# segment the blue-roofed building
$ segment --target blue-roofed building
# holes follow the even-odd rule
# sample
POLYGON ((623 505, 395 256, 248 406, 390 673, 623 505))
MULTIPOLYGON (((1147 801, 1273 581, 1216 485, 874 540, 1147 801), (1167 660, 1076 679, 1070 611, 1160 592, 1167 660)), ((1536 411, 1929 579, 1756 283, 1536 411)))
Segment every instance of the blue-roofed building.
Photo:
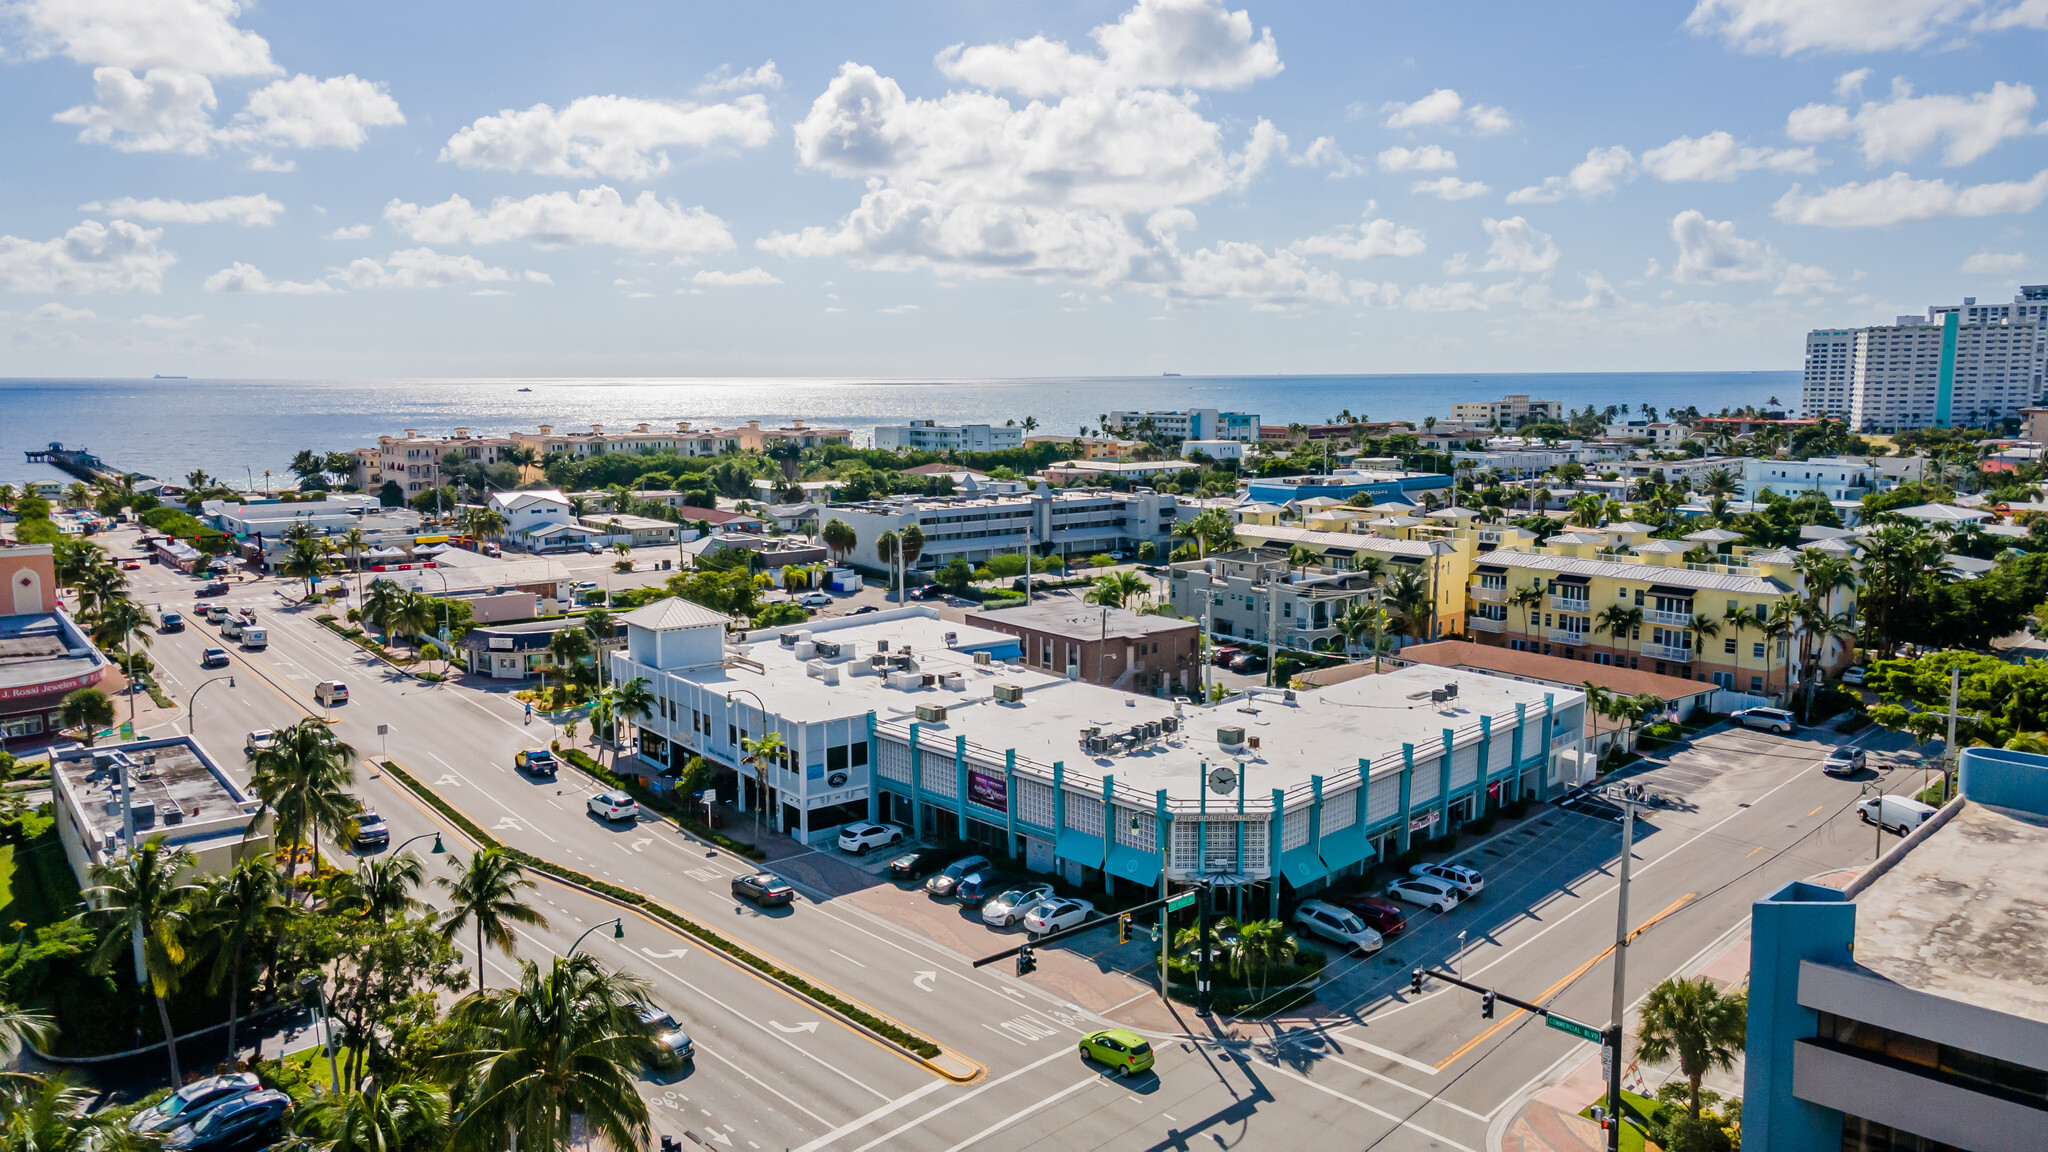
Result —
POLYGON ((1252 501, 1282 504, 1318 497, 1327 497, 1342 501, 1360 493, 1369 494, 1377 504, 1426 491, 1450 489, 1453 479, 1447 474, 1422 472, 1341 469, 1326 475, 1257 478, 1248 482, 1247 497, 1252 501))

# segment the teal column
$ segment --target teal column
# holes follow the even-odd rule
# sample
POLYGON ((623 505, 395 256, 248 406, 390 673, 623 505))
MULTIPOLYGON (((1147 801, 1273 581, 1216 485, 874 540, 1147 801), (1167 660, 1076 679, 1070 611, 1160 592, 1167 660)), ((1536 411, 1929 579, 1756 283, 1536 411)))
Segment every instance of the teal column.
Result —
POLYGON ((1005 772, 1006 826, 1009 855, 1013 861, 1022 855, 1016 823, 1016 793, 1015 770, 1016 754, 1014 748, 1006 750, 1005 758, 1005 772))
POLYGON ((1526 767, 1523 749, 1526 720, 1526 705, 1519 703, 1516 706, 1516 726, 1514 730, 1511 745, 1513 772, 1511 783, 1514 793, 1514 798, 1519 798, 1522 792, 1522 783, 1526 767))
MULTIPOLYGON (((1170 894, 1167 870, 1170 842, 1168 825, 1167 790, 1161 789, 1155 793, 1155 823, 1156 841, 1161 867, 1157 888, 1157 896, 1163 900, 1170 894)), ((1169 967, 1170 939, 1169 916, 1163 906, 1159 911, 1158 936, 1159 951, 1156 962, 1159 967, 1162 996, 1166 990, 1169 967)))
POLYGON ((1399 785, 1399 822, 1397 828, 1397 850, 1404 855, 1410 850, 1411 834, 1411 797, 1414 768, 1414 745, 1405 742, 1402 746, 1403 765, 1399 785))
POLYGON ((1115 807, 1113 801, 1114 776, 1106 773, 1103 779, 1102 799, 1103 803, 1102 840, 1102 858, 1098 865, 1103 874, 1106 895, 1114 895, 1113 878, 1107 868, 1108 857, 1115 832, 1115 807))
POLYGON ((1553 746, 1554 710, 1554 694, 1546 692, 1544 717, 1541 729, 1542 739, 1539 754, 1538 782, 1537 795, 1539 799, 1549 799, 1551 795, 1551 783, 1548 776, 1550 755, 1553 746))
POLYGON ((920 725, 913 721, 909 727, 909 777, 912 812, 912 837, 920 839, 924 836, 921 771, 920 725))
POLYGON ((868 747, 867 762, 869 777, 868 818, 871 823, 880 822, 881 777, 879 773, 879 761, 875 714, 872 710, 865 714, 866 742, 868 747))
MULTIPOLYGON (((1363 758, 1359 759, 1359 784, 1355 797, 1356 809, 1355 822, 1360 834, 1366 836, 1368 849, 1372 848, 1367 818, 1368 808, 1369 790, 1371 786, 1369 761, 1363 758)), ((1361 873, 1367 865, 1361 861, 1361 873)))
POLYGON ((956 737, 954 763, 956 778, 956 818, 957 838, 963 841, 968 840, 967 818, 966 814, 967 798, 966 736, 960 735, 956 737))
POLYGON ((1488 773, 1491 735, 1490 716, 1481 715, 1481 736, 1477 751, 1477 772, 1475 781, 1474 804, 1474 819, 1482 818, 1486 813, 1488 773))
MULTIPOLYGON (((1320 862, 1321 812, 1324 800, 1324 783, 1321 775, 1311 775, 1312 799, 1309 824, 1310 822, 1308 846, 1320 862)), ((1327 876, 1327 864, 1324 872, 1327 876)))
MULTIPOLYGON (((1273 810, 1269 831, 1269 866, 1272 876, 1269 886, 1269 917, 1278 919, 1280 881, 1283 875, 1281 864, 1284 854, 1283 842, 1285 793, 1276 787, 1271 793, 1273 810)), ((1243 869, 1242 852, 1242 822, 1240 822, 1239 869, 1243 869)), ((1241 902, 1238 916, 1242 919, 1241 902)))
POLYGON ((1936 425, 1945 427, 1951 424, 1956 353, 1960 315, 1957 311, 1944 314, 1937 396, 1935 406, 1934 421, 1936 425))
POLYGON ((1442 729, 1442 750, 1439 770, 1440 786, 1438 801, 1440 816, 1440 835, 1448 835, 1453 829, 1450 805, 1451 801, 1451 774, 1454 734, 1451 729, 1442 729))
POLYGON ((1063 761, 1055 761, 1053 765, 1053 781, 1054 795, 1053 799, 1054 816, 1052 833, 1055 859, 1055 873, 1060 871, 1057 847, 1059 839, 1064 830, 1064 815, 1065 803, 1063 782, 1064 778, 1064 768, 1063 761))

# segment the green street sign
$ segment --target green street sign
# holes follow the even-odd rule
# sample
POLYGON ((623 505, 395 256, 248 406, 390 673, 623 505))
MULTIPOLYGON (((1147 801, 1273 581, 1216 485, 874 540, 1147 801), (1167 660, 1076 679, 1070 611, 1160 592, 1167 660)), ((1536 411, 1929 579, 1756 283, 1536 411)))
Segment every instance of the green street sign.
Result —
POLYGON ((1195 904, 1197 897, 1197 892, 1191 891, 1173 897, 1166 903, 1165 907, 1168 912, 1177 911, 1191 907, 1195 904))
POLYGON ((1605 1036, 1603 1030, 1554 1014, 1547 1014, 1546 1023, 1548 1027, 1562 1031, 1588 1041, 1596 1043, 1604 1043, 1605 1036))

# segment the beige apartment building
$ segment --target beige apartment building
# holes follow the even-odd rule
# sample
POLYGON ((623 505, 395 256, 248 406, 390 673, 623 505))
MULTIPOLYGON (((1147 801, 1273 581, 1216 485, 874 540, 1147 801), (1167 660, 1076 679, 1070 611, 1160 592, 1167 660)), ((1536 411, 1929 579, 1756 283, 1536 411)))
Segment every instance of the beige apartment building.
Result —
POLYGON ((606 431, 604 425, 590 425, 588 432, 558 432, 553 425, 540 425, 537 433, 514 432, 504 437, 473 436, 467 427, 457 427, 451 436, 424 436, 416 429, 406 429, 402 437, 379 437, 377 446, 354 449, 353 483, 371 491, 391 480, 409 495, 447 484, 445 465, 460 460, 493 465, 506 461, 506 454, 520 448, 532 452, 534 463, 521 468, 520 483, 531 483, 543 477, 539 462, 553 452, 580 459, 610 453, 671 453, 687 457, 710 457, 734 451, 765 451, 778 444, 793 443, 800 448, 848 444, 852 433, 848 429, 811 427, 799 420, 783 427, 763 428, 758 420, 737 428, 696 428, 684 420, 670 429, 643 422, 623 431, 606 431))
POLYGON ((1530 397, 1526 394, 1507 395, 1498 401, 1458 402, 1453 404, 1453 421, 1462 424, 1490 424, 1497 420, 1502 427, 1514 427, 1533 420, 1564 420, 1565 406, 1563 402, 1530 397))

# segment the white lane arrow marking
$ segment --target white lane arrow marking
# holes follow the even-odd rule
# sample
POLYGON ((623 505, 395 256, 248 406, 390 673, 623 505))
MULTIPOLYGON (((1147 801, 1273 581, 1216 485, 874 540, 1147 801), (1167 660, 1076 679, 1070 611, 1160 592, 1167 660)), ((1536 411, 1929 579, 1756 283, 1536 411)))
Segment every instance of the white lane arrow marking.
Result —
POLYGON ((644 852, 644 847, 654 842, 651 838, 643 838, 632 841, 630 846, 634 852, 644 852))
POLYGON ((687 955, 687 949, 680 949, 664 952, 656 952, 650 949, 643 947, 639 950, 650 959, 680 959, 687 955))
POLYGON ((937 974, 935 971, 926 970, 917 972, 914 978, 914 984, 922 990, 928 992, 933 990, 937 974))
POLYGON ((707 1129, 707 1136, 718 1143, 729 1147, 733 1145, 730 1138, 724 1134, 714 1129, 707 1129))
POLYGON ((777 1021, 771 1020, 770 1024, 778 1030, 785 1033, 809 1032, 815 1033, 820 1025, 815 1021, 804 1022, 796 1025, 785 1025, 777 1021))
POLYGON ((435 781, 435 787, 462 787, 461 782, 452 774, 444 774, 435 781))
POLYGON ((523 826, 519 822, 508 816, 501 818, 499 822, 493 826, 493 830, 509 830, 516 831, 523 830, 523 826))

